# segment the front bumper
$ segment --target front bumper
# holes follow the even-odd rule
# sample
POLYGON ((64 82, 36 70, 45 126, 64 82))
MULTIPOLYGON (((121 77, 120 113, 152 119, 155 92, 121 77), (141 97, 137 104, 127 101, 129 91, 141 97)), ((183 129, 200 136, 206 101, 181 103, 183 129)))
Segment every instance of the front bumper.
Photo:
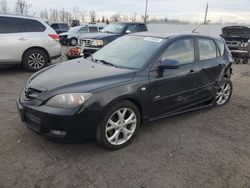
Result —
POLYGON ((87 108, 78 113, 77 110, 71 109, 64 109, 54 108, 46 106, 31 106, 23 104, 18 99, 16 102, 18 111, 20 115, 22 122, 24 122, 27 127, 31 129, 38 134, 43 135, 49 137, 57 138, 78 139, 87 139, 94 138, 96 133, 96 128, 101 119, 101 113, 97 112, 93 112, 87 109, 87 108))
POLYGON ((236 58, 245 59, 249 59, 249 51, 245 50, 236 50, 232 49, 231 52, 233 57, 236 58))

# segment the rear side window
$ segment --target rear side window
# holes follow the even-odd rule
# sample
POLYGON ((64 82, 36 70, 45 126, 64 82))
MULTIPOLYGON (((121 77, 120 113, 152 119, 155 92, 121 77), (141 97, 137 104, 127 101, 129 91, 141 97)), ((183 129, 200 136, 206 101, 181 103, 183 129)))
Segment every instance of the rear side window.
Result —
POLYGON ((18 22, 21 24, 25 31, 26 32, 42 32, 46 30, 46 28, 43 24, 36 20, 28 19, 22 19, 18 18, 18 22))
POLYGON ((134 25, 129 25, 127 29, 128 30, 130 30, 132 34, 133 33, 137 32, 137 25, 133 24, 134 25))
POLYGON ((59 29, 59 25, 57 24, 53 24, 50 26, 54 29, 59 29))
POLYGON ((92 33, 98 32, 98 31, 97 27, 89 27, 89 32, 92 33))
POLYGON ((0 33, 18 33, 22 31, 22 28, 21 30, 20 26, 17 21, 16 18, 6 17, 0 17, 0 33))
POLYGON ((174 60, 178 61, 180 65, 186 64, 194 62, 194 41, 191 37, 190 39, 182 39, 178 40, 170 45, 164 53, 161 60, 163 61, 168 59, 169 60, 174 60))
POLYGON ((225 49, 225 45, 224 42, 216 40, 216 43, 219 49, 219 53, 221 57, 222 55, 223 57, 225 49))
POLYGON ((147 31, 147 27, 143 24, 139 24, 139 30, 142 31, 147 31))
POLYGON ((207 60, 212 59, 217 57, 217 52, 215 44, 213 40, 209 39, 198 39, 199 50, 200 54, 200 58, 201 62, 203 60, 207 60))

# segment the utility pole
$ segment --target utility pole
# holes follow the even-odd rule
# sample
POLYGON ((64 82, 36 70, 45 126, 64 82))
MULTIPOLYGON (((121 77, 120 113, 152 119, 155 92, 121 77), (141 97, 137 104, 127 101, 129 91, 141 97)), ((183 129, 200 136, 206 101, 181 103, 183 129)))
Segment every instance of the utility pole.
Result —
POLYGON ((144 17, 144 22, 146 25, 147 20, 147 16, 148 6, 148 0, 146 0, 145 14, 144 17))
POLYGON ((204 23, 205 26, 207 23, 207 18, 208 10, 208 6, 209 6, 207 2, 206 9, 204 23))

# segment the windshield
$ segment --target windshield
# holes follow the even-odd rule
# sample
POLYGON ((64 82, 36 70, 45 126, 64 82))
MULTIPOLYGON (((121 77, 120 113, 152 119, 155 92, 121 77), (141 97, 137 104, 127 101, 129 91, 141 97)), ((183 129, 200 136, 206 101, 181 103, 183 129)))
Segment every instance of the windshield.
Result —
POLYGON ((248 36, 249 38, 250 34, 250 29, 245 27, 227 27, 222 29, 223 35, 224 36, 248 36))
POLYGON ((93 55, 93 60, 96 60, 102 62, 107 62, 117 67, 132 69, 139 69, 143 67, 152 56, 160 47, 164 42, 166 39, 157 38, 140 36, 124 36, 112 42, 95 53, 93 55))
POLYGON ((108 26, 104 27, 105 28, 101 31, 105 33, 110 33, 121 34, 121 33, 123 30, 125 26, 125 24, 109 24, 108 26))

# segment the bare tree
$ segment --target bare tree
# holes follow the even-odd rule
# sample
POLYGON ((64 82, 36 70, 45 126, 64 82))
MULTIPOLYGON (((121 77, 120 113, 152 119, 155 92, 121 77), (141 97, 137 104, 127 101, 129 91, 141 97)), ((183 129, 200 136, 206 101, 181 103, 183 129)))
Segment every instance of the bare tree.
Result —
POLYGON ((101 22, 104 23, 105 23, 105 17, 103 15, 101 22))
POLYGON ((32 5, 27 2, 24 0, 17 0, 16 3, 16 13, 18 14, 27 15, 29 11, 29 9, 30 9, 32 5))
POLYGON ((113 22, 117 22, 120 21, 120 13, 115 13, 111 18, 111 19, 113 22))
POLYGON ((76 21, 79 17, 80 12, 79 7, 73 7, 72 12, 72 13, 74 17, 75 20, 76 18, 76 21))
POLYGON ((80 21, 83 22, 85 22, 86 11, 81 11, 80 14, 79 18, 80 16, 80 21))
POLYGON ((89 14, 90 14, 90 18, 91 22, 95 22, 96 20, 96 12, 94 11, 90 11, 89 14))
POLYGON ((130 19, 132 22, 136 22, 137 20, 137 13, 135 12, 131 17, 130 15, 130 19))
POLYGON ((55 22, 59 21, 59 13, 57 9, 50 9, 50 11, 49 18, 50 22, 55 22))
POLYGON ((0 13, 6 14, 7 12, 8 14, 8 9, 9 11, 8 6, 6 0, 2 0, 0 3, 0 13))
POLYGON ((49 14, 47 9, 45 9, 40 12, 40 17, 44 19, 49 20, 49 14))

